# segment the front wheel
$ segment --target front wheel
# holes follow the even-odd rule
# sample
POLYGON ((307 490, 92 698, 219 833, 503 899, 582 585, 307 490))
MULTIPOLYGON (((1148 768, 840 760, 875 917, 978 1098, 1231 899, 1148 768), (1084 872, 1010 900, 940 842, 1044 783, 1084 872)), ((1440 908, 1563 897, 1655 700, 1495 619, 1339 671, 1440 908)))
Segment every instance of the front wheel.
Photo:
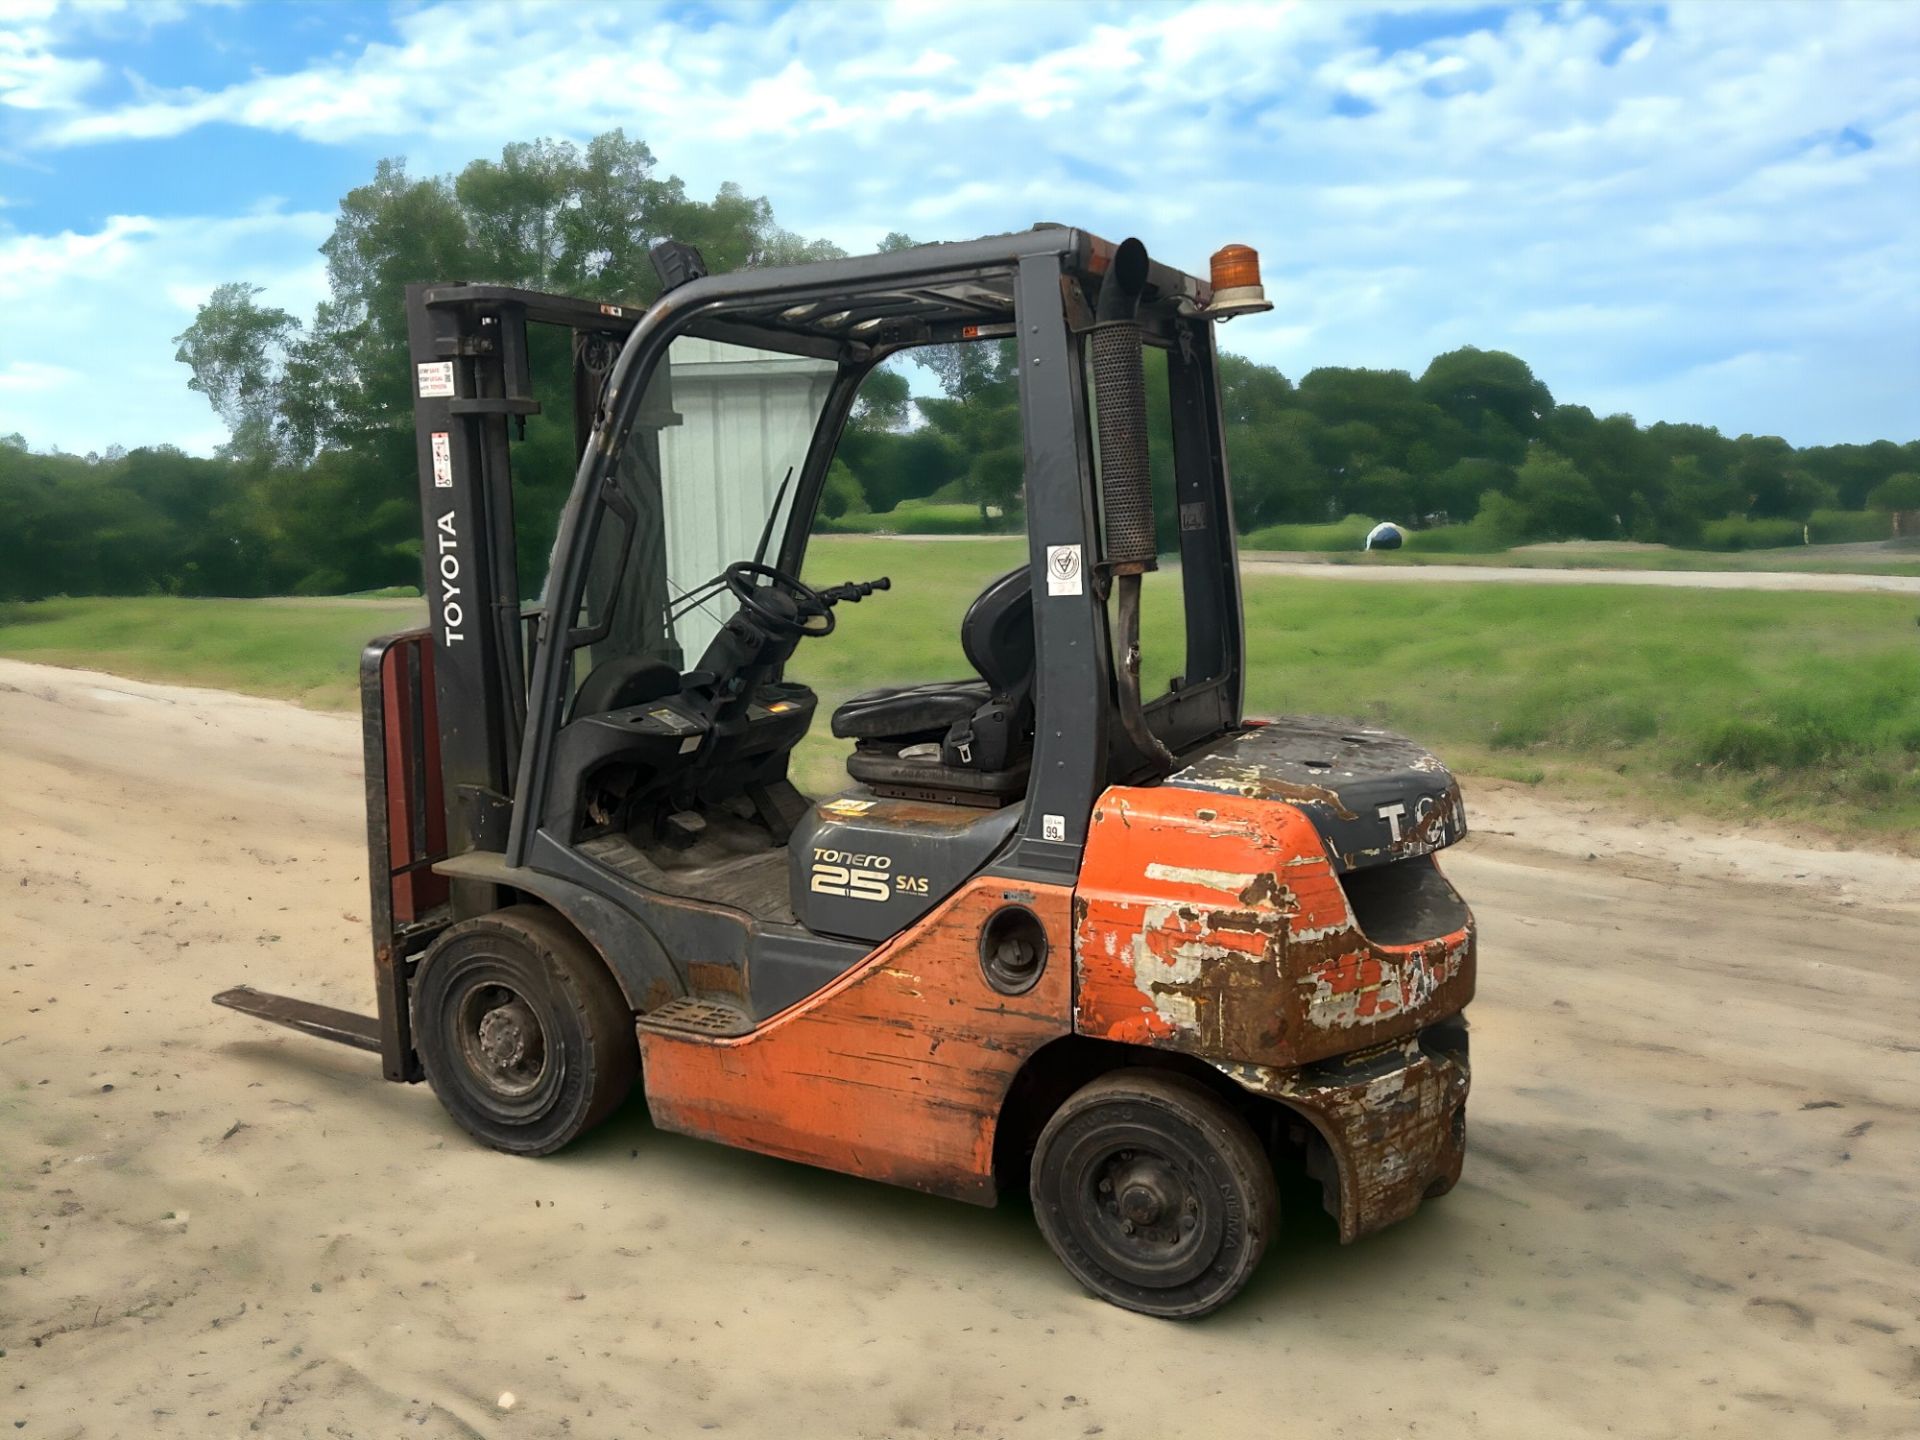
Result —
POLYGON ((1211 1091, 1188 1077, 1160 1071, 1122 1070, 1097 1078, 1070 1097, 1048 1121, 1037 1142, 1032 1165, 1032 1199, 1040 1230, 1063 1263, 1093 1294, 1125 1308, 1164 1318, 1193 1318, 1218 1309, 1241 1290, 1255 1271, 1277 1221, 1278 1199, 1272 1166, 1248 1125, 1211 1091))
POLYGON ((436 940, 421 964, 413 986, 414 1034, 426 1079, 448 1113, 475 1138, 501 1151, 526 1155, 551 1154, 610 1114, 628 1095, 640 1068, 632 1013, 599 956, 553 913, 537 906, 517 906, 457 923, 436 940))

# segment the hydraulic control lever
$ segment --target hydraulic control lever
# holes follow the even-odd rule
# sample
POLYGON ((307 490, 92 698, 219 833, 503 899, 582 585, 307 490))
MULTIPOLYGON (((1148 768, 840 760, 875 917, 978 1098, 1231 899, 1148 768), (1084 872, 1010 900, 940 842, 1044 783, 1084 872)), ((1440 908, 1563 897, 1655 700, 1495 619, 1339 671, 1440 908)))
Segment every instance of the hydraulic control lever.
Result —
POLYGON ((869 582, 847 582, 843 584, 821 589, 817 592, 821 598, 831 604, 843 600, 855 603, 874 592, 890 590, 891 585, 890 578, 884 576, 869 582))

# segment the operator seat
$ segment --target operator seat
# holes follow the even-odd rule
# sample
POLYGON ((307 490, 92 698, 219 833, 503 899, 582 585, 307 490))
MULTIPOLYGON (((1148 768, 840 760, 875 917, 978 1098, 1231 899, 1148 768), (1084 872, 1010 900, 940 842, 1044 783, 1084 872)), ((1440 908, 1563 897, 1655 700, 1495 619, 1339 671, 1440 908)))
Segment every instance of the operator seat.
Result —
POLYGON ((1024 793, 1031 758, 1035 648, 1030 571, 1025 564, 993 580, 970 605, 961 625, 962 650, 981 678, 876 689, 857 695, 836 709, 830 722, 833 735, 857 742, 846 764, 850 775, 882 795, 993 807, 1003 805, 1024 793))

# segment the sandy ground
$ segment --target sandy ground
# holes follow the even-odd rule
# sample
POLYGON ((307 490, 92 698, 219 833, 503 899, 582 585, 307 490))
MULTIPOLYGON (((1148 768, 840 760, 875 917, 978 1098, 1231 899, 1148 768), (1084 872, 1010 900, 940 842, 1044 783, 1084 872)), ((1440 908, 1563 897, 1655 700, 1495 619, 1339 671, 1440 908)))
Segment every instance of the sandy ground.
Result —
POLYGON ((1274 558, 1256 553, 1241 557, 1242 573, 1397 583, 1479 583, 1650 586, 1654 587, 1848 593, 1896 593, 1920 595, 1920 576, 1778 571, 1675 571, 1435 564, 1406 566, 1343 564, 1329 558, 1274 558))
POLYGON ((985 1212, 653 1133, 637 1103, 588 1143, 549 1161, 510 1160, 470 1144, 422 1088, 384 1085, 371 1059, 209 1007, 210 992, 237 981, 370 1007, 355 724, 280 704, 0 661, 0 1436, 826 1436, 1911 1436, 1920 1432, 1920 1226, 1914 1206, 1920 1099, 1920 861, 1800 850, 1787 837, 1711 832, 1546 803, 1518 788, 1470 788, 1477 833, 1449 861, 1484 925, 1470 1156, 1462 1185, 1409 1222, 1345 1250, 1304 1198, 1254 1285, 1229 1311, 1191 1327, 1138 1318, 1084 1297, 1050 1257, 1020 1204, 985 1212))

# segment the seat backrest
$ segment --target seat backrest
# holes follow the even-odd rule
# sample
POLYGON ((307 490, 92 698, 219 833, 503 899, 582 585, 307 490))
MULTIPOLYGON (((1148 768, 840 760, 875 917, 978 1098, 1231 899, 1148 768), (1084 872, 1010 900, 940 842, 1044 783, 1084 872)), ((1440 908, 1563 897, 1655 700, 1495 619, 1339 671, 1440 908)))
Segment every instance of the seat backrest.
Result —
POLYGON ((993 580, 970 605, 961 625, 961 639, 965 655, 996 697, 1009 697, 1029 687, 1035 664, 1035 645, 1030 567, 1023 565, 993 580))

